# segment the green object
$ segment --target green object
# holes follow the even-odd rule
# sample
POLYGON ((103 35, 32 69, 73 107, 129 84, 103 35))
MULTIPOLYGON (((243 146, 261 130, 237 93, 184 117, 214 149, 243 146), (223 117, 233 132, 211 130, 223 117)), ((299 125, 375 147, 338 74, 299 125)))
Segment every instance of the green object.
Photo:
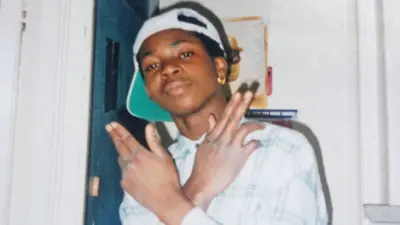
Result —
POLYGON ((172 121, 172 119, 169 112, 168 112, 150 99, 145 89, 145 84, 142 76, 139 71, 135 73, 132 81, 131 86, 128 93, 127 100, 127 109, 133 116, 147 120, 152 122, 161 121, 163 122, 168 121, 172 121))

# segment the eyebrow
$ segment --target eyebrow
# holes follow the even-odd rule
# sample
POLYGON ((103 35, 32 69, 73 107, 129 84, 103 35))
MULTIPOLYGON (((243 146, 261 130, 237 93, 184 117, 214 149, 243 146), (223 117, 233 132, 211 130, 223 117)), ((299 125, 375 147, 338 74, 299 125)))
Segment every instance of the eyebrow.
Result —
MULTIPOLYGON (((180 39, 182 40, 177 40, 171 43, 170 42, 170 46, 174 47, 178 46, 183 43, 193 43, 193 41, 184 39, 180 39)), ((139 53, 139 57, 141 60, 145 57, 150 55, 153 54, 153 51, 149 50, 151 51, 147 51, 142 54, 139 53)))

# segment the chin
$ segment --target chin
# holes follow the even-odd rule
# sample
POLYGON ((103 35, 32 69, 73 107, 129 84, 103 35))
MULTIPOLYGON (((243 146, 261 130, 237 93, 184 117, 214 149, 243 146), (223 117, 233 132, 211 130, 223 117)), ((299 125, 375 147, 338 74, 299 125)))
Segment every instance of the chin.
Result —
POLYGON ((175 115, 179 117, 183 117, 188 116, 197 112, 200 111, 201 107, 201 105, 197 104, 193 104, 193 102, 190 103, 192 104, 176 104, 169 110, 172 115, 175 115))
POLYGON ((183 117, 188 116, 192 114, 195 114, 203 109, 211 100, 215 95, 215 93, 212 93, 208 95, 204 95, 200 96, 192 95, 188 93, 184 96, 174 99, 169 99, 169 101, 165 101, 163 105, 169 107, 165 107, 165 109, 171 113, 171 114, 179 117, 183 117))

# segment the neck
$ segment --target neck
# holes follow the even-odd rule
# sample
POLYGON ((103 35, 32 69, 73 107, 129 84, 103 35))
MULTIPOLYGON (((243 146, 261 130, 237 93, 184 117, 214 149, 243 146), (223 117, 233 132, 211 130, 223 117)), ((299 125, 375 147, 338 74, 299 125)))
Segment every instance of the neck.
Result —
POLYGON ((218 122, 227 104, 225 97, 221 94, 216 94, 213 98, 209 99, 209 101, 199 110, 195 113, 182 117, 172 117, 180 133, 184 136, 192 140, 198 140, 203 134, 207 132, 209 128, 209 124, 208 119, 210 115, 213 115, 218 122))

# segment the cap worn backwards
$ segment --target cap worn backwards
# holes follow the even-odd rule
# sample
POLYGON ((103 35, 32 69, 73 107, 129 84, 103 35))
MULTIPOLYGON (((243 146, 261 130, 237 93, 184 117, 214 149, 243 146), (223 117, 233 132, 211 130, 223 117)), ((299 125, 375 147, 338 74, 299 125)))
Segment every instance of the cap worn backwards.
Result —
POLYGON ((170 29, 179 29, 202 34, 215 41, 225 54, 225 51, 218 31, 214 25, 205 17, 193 9, 185 8, 177 8, 148 19, 143 25, 139 31, 133 46, 133 56, 135 73, 130 86, 127 99, 126 106, 129 113, 136 117, 150 121, 172 121, 172 119, 169 112, 168 112, 150 99, 146 92, 143 77, 140 73, 139 63, 136 57, 144 41, 153 34, 170 29))

